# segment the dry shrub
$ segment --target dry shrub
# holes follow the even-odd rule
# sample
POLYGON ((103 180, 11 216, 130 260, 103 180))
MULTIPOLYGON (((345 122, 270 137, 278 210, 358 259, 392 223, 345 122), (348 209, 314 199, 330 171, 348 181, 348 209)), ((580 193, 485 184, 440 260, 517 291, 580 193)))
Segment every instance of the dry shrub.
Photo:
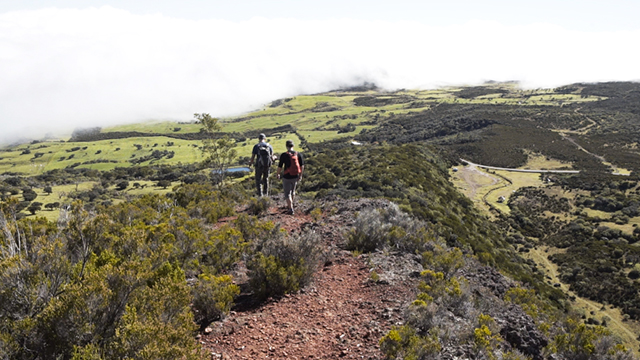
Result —
POLYGON ((287 236, 284 231, 270 233, 271 237, 261 240, 256 240, 254 256, 246 263, 249 270, 249 284, 255 295, 261 299, 298 291, 309 283, 322 255, 322 248, 319 235, 312 231, 308 231, 300 234, 287 236))
POLYGON ((387 209, 368 209, 364 210, 358 214, 353 228, 349 233, 347 238, 346 247, 349 250, 355 250, 365 252, 372 252, 378 249, 389 247, 412 253, 425 250, 427 243, 431 242, 434 238, 426 223, 413 218, 409 215, 401 211, 397 205, 392 203, 387 209))

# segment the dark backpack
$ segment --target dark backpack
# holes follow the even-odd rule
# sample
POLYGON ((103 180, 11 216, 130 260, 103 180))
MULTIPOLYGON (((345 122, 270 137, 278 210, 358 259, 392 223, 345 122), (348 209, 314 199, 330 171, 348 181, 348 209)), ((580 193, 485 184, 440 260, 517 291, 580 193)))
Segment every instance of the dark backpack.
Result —
POLYGON ((258 145, 258 154, 256 162, 256 168, 267 168, 272 166, 273 162, 272 156, 270 151, 269 150, 269 145, 265 143, 261 143, 259 144, 258 145))
POLYGON ((301 168, 297 152, 286 152, 289 154, 290 160, 290 165, 284 172, 284 173, 289 175, 296 176, 300 174, 301 172, 301 168))

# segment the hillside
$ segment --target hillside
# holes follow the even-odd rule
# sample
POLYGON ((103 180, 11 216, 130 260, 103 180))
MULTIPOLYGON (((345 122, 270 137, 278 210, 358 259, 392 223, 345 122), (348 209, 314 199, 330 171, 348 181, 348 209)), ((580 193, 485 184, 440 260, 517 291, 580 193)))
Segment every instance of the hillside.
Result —
POLYGON ((639 345, 634 336, 638 318, 640 191, 638 184, 638 83, 578 84, 550 90, 519 90, 512 84, 420 91, 380 92, 369 87, 277 100, 258 111, 233 119, 222 119, 223 133, 232 139, 239 156, 232 166, 245 164, 258 133, 265 132, 277 151, 284 149, 284 141, 292 137, 308 160, 300 191, 299 215, 287 216, 280 206, 281 185, 275 180, 272 197, 252 198, 253 180, 243 172, 231 173, 227 181, 214 187, 215 176, 202 168, 202 139, 206 137, 197 123, 153 123, 77 131, 69 142, 39 142, 3 149, 0 166, 3 170, 0 251, 0 357, 30 359, 58 356, 62 358, 309 358, 378 358, 631 359, 639 345), (579 174, 522 174, 508 169, 579 169, 579 174), (505 170, 486 170, 460 162, 460 157, 505 170), (601 310, 583 310, 584 301, 594 302, 601 310), (612 306, 623 311, 618 315, 606 310, 612 306))
MULTIPOLYGON (((372 90, 362 91, 336 91, 324 94, 299 96, 275 101, 262 109, 238 118, 223 119, 223 131, 235 139, 240 161, 250 155, 251 145, 259 132, 265 133, 276 147, 283 145, 286 138, 292 137, 310 143, 344 138, 349 139, 356 137, 364 141, 392 141, 396 142, 427 141, 444 145, 478 163, 507 166, 524 163, 522 149, 529 149, 556 158, 573 162, 577 168, 598 167, 596 163, 573 145, 561 142, 562 135, 573 136, 586 148, 596 153, 608 154, 614 144, 605 143, 607 134, 615 133, 616 128, 636 131, 632 113, 610 112, 620 103, 633 104, 633 97, 608 99, 619 94, 603 90, 595 93, 588 85, 555 89, 521 90, 512 85, 496 84, 481 87, 383 93, 372 90), (512 149, 498 158, 491 146, 512 149), (578 137, 575 130, 589 127, 588 137, 578 137), (598 127, 589 126, 597 121, 598 127), (518 143, 527 138, 527 143, 518 143)), ((70 142, 35 142, 5 149, 0 157, 0 172, 33 175, 54 169, 77 168, 107 170, 119 167, 188 163, 202 160, 198 148, 203 137, 198 124, 188 120, 180 123, 161 122, 121 126, 105 129, 95 128, 75 131, 70 142)), ((630 158, 617 166, 627 168, 636 160, 633 151, 615 148, 616 157, 622 159, 621 150, 630 158)), ((631 144, 635 141, 632 137, 621 142, 631 144)))

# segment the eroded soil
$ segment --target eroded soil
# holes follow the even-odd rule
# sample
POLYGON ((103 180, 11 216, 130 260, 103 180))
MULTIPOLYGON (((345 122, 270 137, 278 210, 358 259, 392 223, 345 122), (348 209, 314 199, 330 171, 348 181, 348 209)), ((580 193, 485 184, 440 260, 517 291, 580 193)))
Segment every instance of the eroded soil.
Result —
POLYGON ((234 309, 224 320, 212 323, 199 339, 213 359, 334 359, 338 358, 379 359, 383 357, 378 344, 379 340, 393 325, 400 324, 403 308, 415 298, 417 275, 421 267, 417 258, 390 254, 374 254, 357 256, 340 248, 347 227, 353 220, 355 212, 368 207, 386 207, 385 201, 363 199, 329 202, 313 205, 303 204, 295 216, 288 215, 274 203, 264 218, 277 222, 291 232, 300 231, 306 228, 314 229, 322 235, 323 244, 328 254, 316 273, 312 284, 298 293, 289 295, 260 304, 238 303, 234 309), (322 218, 315 223, 309 213, 316 207, 323 209, 322 218), (372 279, 371 270, 375 270, 379 277, 376 282, 372 279))

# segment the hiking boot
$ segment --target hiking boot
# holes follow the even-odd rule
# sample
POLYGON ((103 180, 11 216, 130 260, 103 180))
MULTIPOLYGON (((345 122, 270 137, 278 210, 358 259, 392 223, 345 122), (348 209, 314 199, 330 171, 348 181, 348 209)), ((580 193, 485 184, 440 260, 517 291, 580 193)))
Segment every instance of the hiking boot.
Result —
POLYGON ((289 209, 287 213, 290 215, 294 215, 294 210, 293 209, 289 209))

